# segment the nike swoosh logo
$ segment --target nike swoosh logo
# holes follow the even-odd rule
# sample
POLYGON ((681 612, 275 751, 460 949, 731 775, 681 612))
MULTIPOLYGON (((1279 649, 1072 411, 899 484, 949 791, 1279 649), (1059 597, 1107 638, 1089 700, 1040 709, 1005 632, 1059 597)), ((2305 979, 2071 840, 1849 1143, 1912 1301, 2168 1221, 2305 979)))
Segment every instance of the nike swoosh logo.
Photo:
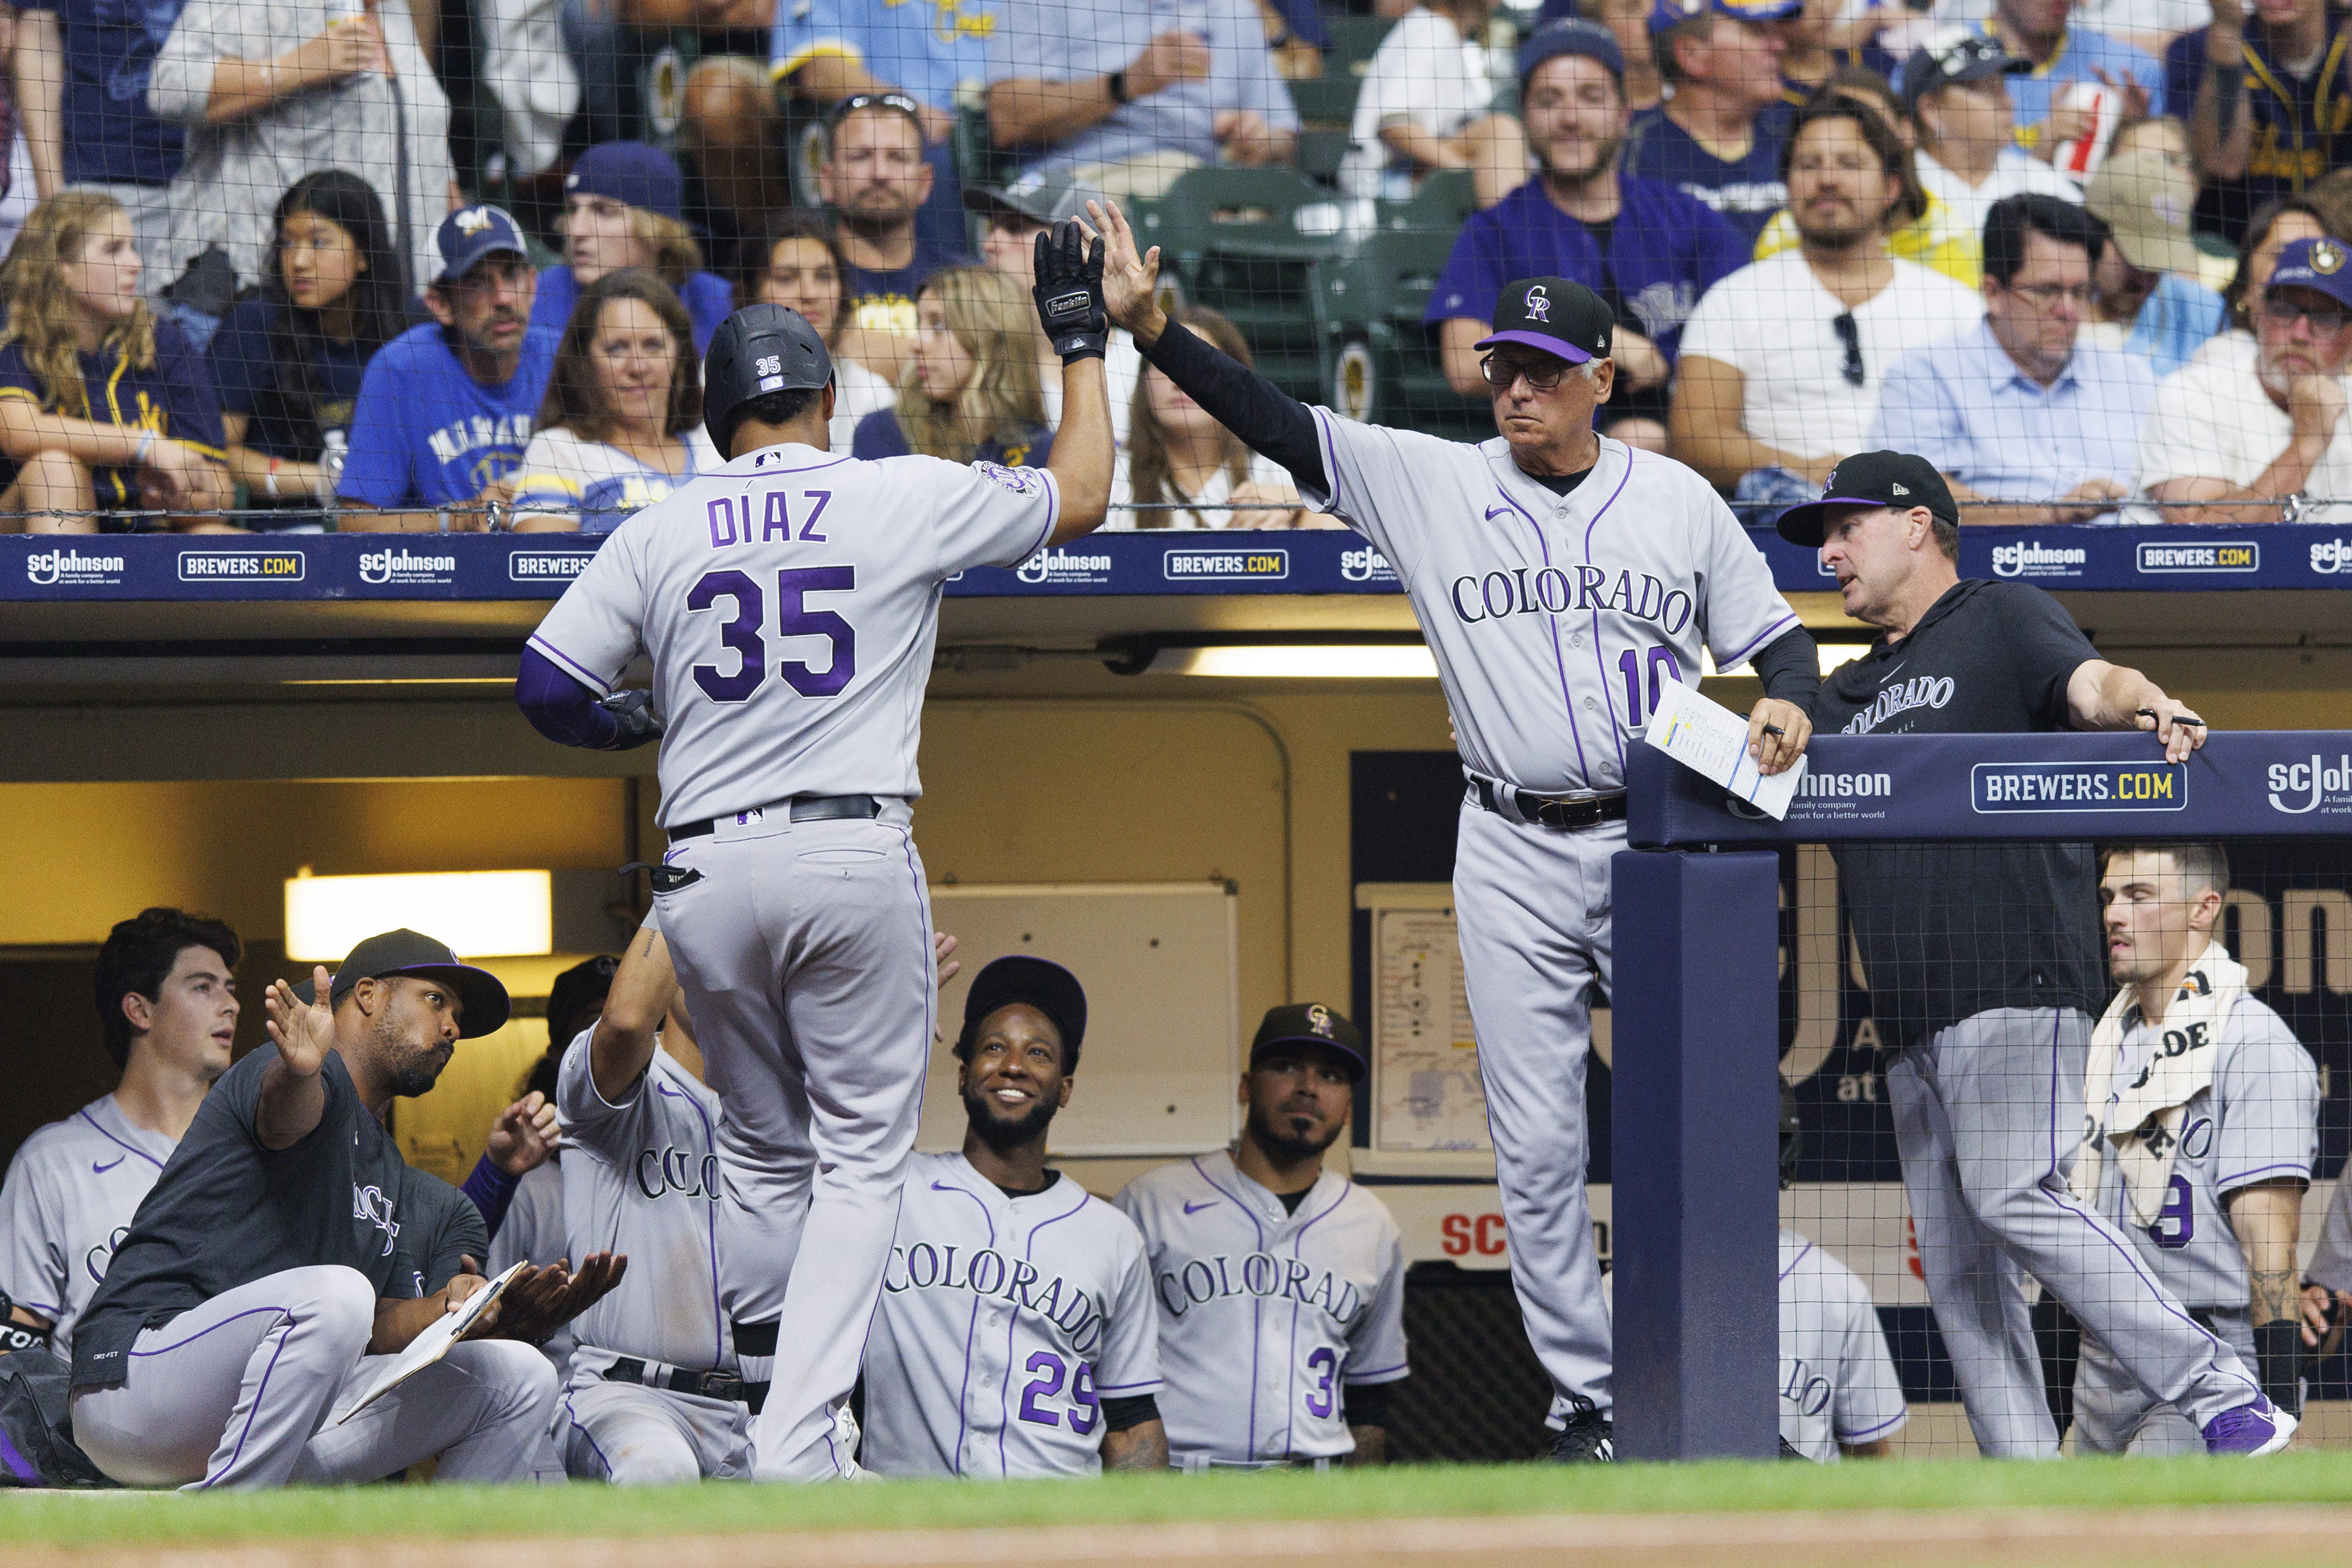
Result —
POLYGON ((1485 520, 1492 520, 1497 517, 1508 515, 1511 510, 1509 507, 1489 507, 1485 513, 1485 520))
POLYGON ((963 1190, 961 1189, 936 1180, 931 1185, 931 1190, 945 1192, 958 1192, 963 1190))
POLYGON ((1183 1212, 1189 1216, 1210 1207, 1217 1207, 1219 1200, 1212 1200, 1205 1203, 1195 1204, 1188 1201, 1183 1206, 1183 1212))
POLYGON ((104 1174, 123 1163, 127 1156, 118 1156, 112 1161, 102 1164, 93 1162, 91 1168, 94 1174, 104 1174))

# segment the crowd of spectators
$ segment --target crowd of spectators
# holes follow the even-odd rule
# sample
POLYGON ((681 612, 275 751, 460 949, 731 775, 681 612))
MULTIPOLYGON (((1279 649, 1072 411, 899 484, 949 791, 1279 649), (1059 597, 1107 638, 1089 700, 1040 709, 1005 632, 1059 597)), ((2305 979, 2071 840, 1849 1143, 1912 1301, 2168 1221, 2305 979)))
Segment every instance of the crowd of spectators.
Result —
MULTIPOLYGON (((0 526, 43 529, 610 528, 715 461, 688 408, 702 348, 737 304, 772 299, 819 324, 838 371, 835 450, 1036 461, 1051 445, 1060 384, 1025 302, 1034 236, 1097 196, 1157 202, 1192 168, 1307 163, 1294 83, 1325 74, 1338 0, 497 0, 478 11, 480 75, 456 83, 441 11, 398 0, 152 0, 134 24, 92 0, 0 6, 8 71, 0 130, 34 189, 0 206, 0 526), (666 105, 632 104, 632 59, 656 37, 691 40, 666 105), (478 120, 496 124, 512 209, 479 199, 478 120), (677 155, 636 138, 673 112, 677 155)), ((1992 0, 1885 8, 1843 0, 1373 0, 1391 26, 1356 70, 1343 150, 1315 164, 1355 235, 1419 204, 1435 175, 1467 176, 1459 229, 1429 297, 1424 352, 1458 396, 1485 396, 1476 350, 1503 283, 1541 274, 1588 282, 1617 315, 1609 434, 1683 459, 1759 517, 1813 489, 1843 455, 1888 443, 1932 455, 1979 522, 2277 517, 2344 497, 2342 369, 2352 325, 2336 273, 2352 234, 2352 23, 2319 0, 1992 0)), ((1129 527, 1302 527, 1297 497, 1113 337, 1108 367, 1129 527)), ((1240 355, 1253 346, 1230 319, 1196 310, 1186 319, 1240 355)))

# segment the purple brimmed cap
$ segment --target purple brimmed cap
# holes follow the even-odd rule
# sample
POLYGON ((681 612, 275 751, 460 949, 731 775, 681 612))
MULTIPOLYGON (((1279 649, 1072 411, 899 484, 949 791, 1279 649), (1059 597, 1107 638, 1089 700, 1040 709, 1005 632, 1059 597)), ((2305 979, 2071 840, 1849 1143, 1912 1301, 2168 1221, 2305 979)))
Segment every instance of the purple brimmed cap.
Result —
POLYGON ((1832 470, 1818 500, 1790 507, 1780 515, 1775 528, 1782 538, 1807 548, 1820 549, 1831 510, 1846 507, 1907 509, 1922 506, 1956 528, 1960 524, 1956 504, 1945 478, 1923 457, 1887 449, 1853 455, 1842 460, 1832 470))
MULTIPOLYGON (((358 944, 332 973, 330 1005, 337 1005, 362 979, 404 976, 441 980, 456 992, 462 1005, 459 1037, 475 1038, 493 1032, 507 1023, 512 1004, 504 985, 488 971, 463 963, 446 945, 414 930, 403 928, 373 936, 358 944)), ((298 998, 307 1004, 314 999, 312 982, 306 980, 293 988, 298 998)))
POLYGON ((1538 277, 1511 282, 1500 293, 1492 320, 1494 332, 1473 345, 1478 350, 1507 342, 1533 347, 1578 365, 1610 356, 1615 316, 1595 292, 1580 283, 1557 277, 1538 277))

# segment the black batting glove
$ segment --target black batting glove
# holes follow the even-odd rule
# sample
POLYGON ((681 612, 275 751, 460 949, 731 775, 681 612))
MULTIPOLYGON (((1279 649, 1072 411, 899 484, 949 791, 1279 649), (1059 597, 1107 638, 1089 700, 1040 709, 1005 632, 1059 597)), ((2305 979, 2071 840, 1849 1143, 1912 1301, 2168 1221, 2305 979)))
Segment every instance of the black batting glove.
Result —
POLYGON ((610 750, 628 750, 658 740, 663 733, 661 721, 653 710, 650 692, 628 688, 599 700, 598 706, 614 716, 618 727, 615 736, 601 748, 610 750))
POLYGON ((1055 225, 1035 236, 1034 300, 1046 335, 1066 365, 1088 358, 1105 359, 1109 328, 1102 290, 1105 243, 1098 239, 1089 248, 1078 224, 1071 220, 1055 225))

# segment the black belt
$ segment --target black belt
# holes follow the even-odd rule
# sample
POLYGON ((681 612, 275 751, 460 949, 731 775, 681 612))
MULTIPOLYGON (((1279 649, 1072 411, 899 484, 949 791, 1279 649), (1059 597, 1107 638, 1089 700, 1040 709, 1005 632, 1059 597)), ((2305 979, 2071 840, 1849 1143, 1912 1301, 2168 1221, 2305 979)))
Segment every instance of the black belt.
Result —
MULTIPOLYGON (((882 801, 870 794, 830 796, 803 795, 793 797, 789 803, 791 822, 838 820, 874 819, 881 814, 882 801)), ((715 831, 716 820, 705 820, 671 827, 667 833, 671 841, 709 835, 715 831)))
MULTIPOLYGON (((1511 799, 1521 820, 1552 829, 1580 830, 1627 818, 1627 797, 1625 792, 1572 800, 1547 797, 1522 790, 1512 790, 1511 799)), ((1497 804, 1496 786, 1485 779, 1474 779, 1473 783, 1479 806, 1491 812, 1503 815, 1497 804)))
POLYGON ((750 1385, 731 1372, 697 1372, 674 1367, 658 1385, 645 1385, 647 1362, 638 1358, 618 1358, 603 1374, 605 1382, 663 1387, 669 1391, 723 1401, 746 1403, 753 1414, 759 1413, 768 1388, 768 1384, 750 1385))

